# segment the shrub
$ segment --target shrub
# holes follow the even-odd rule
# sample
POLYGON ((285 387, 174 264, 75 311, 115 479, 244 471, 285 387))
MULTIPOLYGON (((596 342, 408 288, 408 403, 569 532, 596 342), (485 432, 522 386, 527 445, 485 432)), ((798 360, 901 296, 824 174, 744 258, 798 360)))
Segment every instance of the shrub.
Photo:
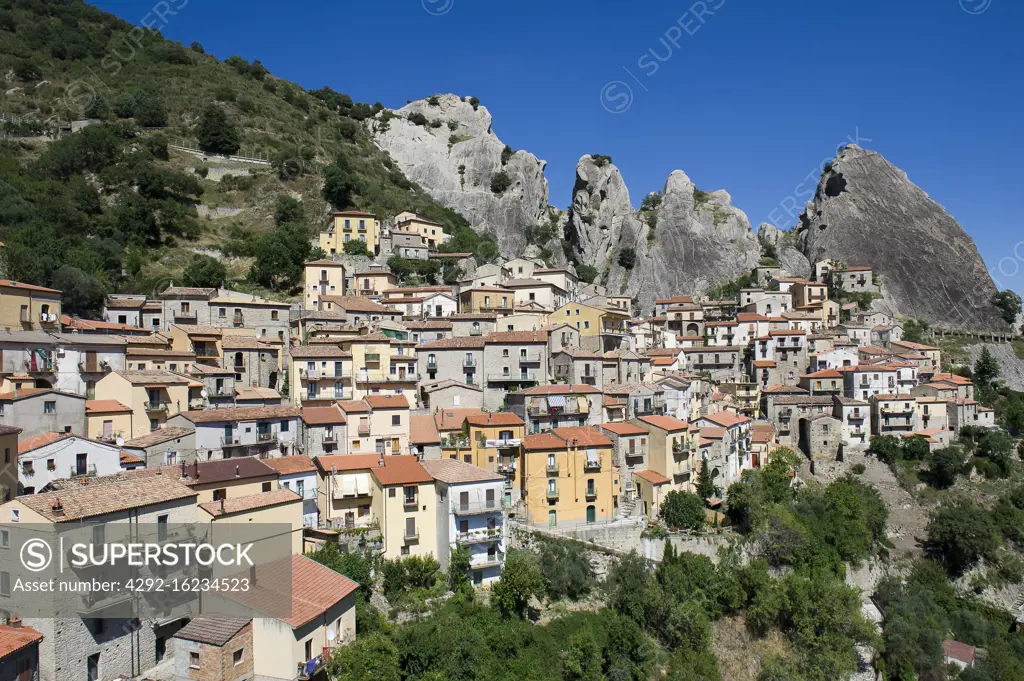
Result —
POLYGON ((471 96, 468 101, 476 112, 480 103, 479 97, 471 96))
POLYGON ((627 270, 631 270, 635 266, 636 258, 635 250, 631 248, 625 248, 620 251, 618 255, 618 264, 627 270))
POLYGON ((514 152, 509 145, 505 145, 501 153, 501 166, 507 165, 507 164, 514 152))
POLYGON ((215 288, 221 286, 227 277, 227 270, 223 263, 209 256, 201 254, 195 254, 188 266, 183 271, 183 278, 187 286, 206 288, 215 288))
POLYGON ((592 283, 598 276, 599 272, 595 266, 588 264, 582 264, 576 266, 577 275, 579 279, 588 283, 592 283))
POLYGON ((30 59, 23 58, 16 60, 13 71, 15 76, 19 81, 27 82, 39 80, 42 76, 41 72, 35 62, 30 59))
POLYGON ((577 542, 553 539, 542 539, 539 548, 539 564, 545 579, 549 598, 555 601, 566 597, 576 601, 588 594, 595 584, 594 571, 582 545, 577 542))
POLYGON ((948 488, 954 484, 957 476, 962 472, 966 462, 966 455, 960 447, 948 447, 936 451, 932 456, 928 473, 929 480, 932 485, 939 488, 948 488))
POLYGON ((641 210, 656 210, 661 205, 662 199, 661 195, 657 192, 652 192, 646 196, 645 196, 641 204, 641 210))
POLYGON ((343 250, 346 255, 359 256, 371 256, 367 248, 366 242, 357 239, 345 242, 344 241, 343 250))
POLYGON ((594 164, 599 167, 602 167, 611 163, 612 159, 609 155, 595 154, 591 154, 591 158, 594 164))
POLYGON ((436 129, 440 128, 442 126, 442 122, 438 119, 432 119, 429 124, 431 128, 436 129))
POLYGON ((438 96, 434 95, 433 95, 428 98, 428 105, 433 106, 439 106, 439 100, 438 96))
POLYGON ((999 534, 994 521, 985 508, 970 500, 959 499, 941 505, 932 515, 927 527, 928 538, 938 550, 946 566, 954 573, 959 573, 975 564, 979 559, 991 556, 999 545, 999 534))
POLYGON ((414 112, 408 116, 407 120, 411 123, 421 126, 425 126, 429 123, 425 115, 419 112, 414 112))
POLYGON ((454 131, 458 128, 458 124, 457 122, 453 120, 449 120, 447 124, 449 130, 454 131))
POLYGON ((436 583, 440 566, 434 558, 429 556, 409 556, 402 558, 383 561, 381 568, 383 575, 383 588, 386 597, 390 600, 411 589, 428 589, 436 583))
POLYGON ((240 147, 240 136, 234 125, 230 123, 224 111, 221 107, 211 104, 204 109, 200 117, 197 128, 197 134, 200 148, 209 152, 228 155, 236 153, 240 147))
POLYGON ((859 475, 863 474, 866 470, 865 464, 861 463, 855 463, 851 468, 851 470, 854 474, 859 475))
POLYGON ((660 516, 668 526, 695 531, 702 529, 706 521, 703 501, 695 494, 687 492, 669 491, 661 503, 660 516))
POLYGON ((512 179, 506 171, 500 170, 493 174, 490 181, 490 188, 493 193, 500 195, 512 185, 512 179))
POLYGON ((195 173, 201 177, 206 178, 209 172, 209 167, 204 165, 200 165, 195 168, 195 173))

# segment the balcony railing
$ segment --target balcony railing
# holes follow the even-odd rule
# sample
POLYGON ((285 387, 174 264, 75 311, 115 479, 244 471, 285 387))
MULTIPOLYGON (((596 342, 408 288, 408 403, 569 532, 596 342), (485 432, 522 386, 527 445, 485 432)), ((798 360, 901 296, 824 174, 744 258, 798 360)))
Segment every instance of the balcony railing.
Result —
POLYGON ((194 398, 189 400, 189 408, 192 410, 198 410, 203 408, 205 404, 205 400, 202 398, 194 398))
POLYGON ((598 495, 596 488, 591 488, 593 489, 588 488, 585 492, 585 498, 588 500, 592 500, 596 499, 598 495))
POLYGON ((233 317, 233 326, 238 327, 244 326, 244 315, 240 313, 235 313, 233 317))
POLYGON ((452 506, 452 510, 455 515, 470 515, 483 514, 495 512, 500 512, 502 508, 498 500, 494 499, 489 501, 477 502, 453 502, 452 506))
POLYGON ((692 450, 691 446, 688 444, 683 444, 677 443, 673 444, 672 451, 674 456, 688 456, 692 450))
POLYGON ((449 436, 441 439, 441 445, 442 449, 468 449, 470 446, 470 441, 468 437, 454 436, 449 436))
POLYGON ((79 371, 83 373, 98 373, 107 371, 109 367, 106 363, 97 361, 89 362, 83 361, 78 364, 79 371))
POLYGON ((482 330, 478 328, 471 328, 469 331, 469 335, 472 336, 478 336, 482 334, 482 330))
POLYGON ((407 508, 413 507, 413 508, 418 506, 418 496, 411 497, 405 496, 407 497, 403 497, 403 506, 407 508))
POLYGON ((516 462, 504 462, 502 463, 498 463, 496 467, 498 473, 508 475, 514 475, 516 468, 516 462))
POLYGON ((222 447, 231 447, 242 446, 241 439, 240 437, 225 437, 221 437, 221 443, 222 447))
POLYGON ((368 436, 370 433, 370 427, 368 423, 366 424, 360 423, 357 428, 357 431, 360 436, 368 436))
POLYGON ((39 372, 50 373, 54 371, 54 369, 52 361, 48 359, 41 362, 34 357, 31 359, 26 359, 24 362, 25 370, 31 372, 39 372))
POLYGON ((380 353, 365 353, 365 362, 380 362, 380 353))
POLYGON ((528 353, 526 354, 520 354, 517 360, 521 363, 541 363, 541 355, 538 353, 528 353))
POLYGON ((300 377, 306 380, 319 380, 321 377, 321 372, 315 369, 311 370, 309 369, 300 369, 300 377))
POLYGON ((632 458, 646 457, 647 453, 647 446, 642 445, 632 449, 625 449, 625 456, 632 458))
POLYGON ((471 543, 484 543, 496 541, 500 539, 502 535, 502 528, 484 528, 472 530, 465 532, 459 532, 456 539, 460 542, 471 543))
POLYGON ((548 487, 546 496, 549 500, 553 499, 557 499, 559 495, 557 488, 552 489, 548 487))
POLYGON ((196 311, 186 310, 180 310, 173 313, 174 318, 177 320, 179 319, 184 320, 197 320, 197 315, 196 311))
POLYGON ((530 372, 508 373, 491 373, 487 374, 487 380, 493 382, 537 382, 537 372, 531 371, 530 372))
POLYGON ((257 432, 257 442, 264 443, 278 441, 278 433, 274 432, 257 432))
POLYGON ((549 462, 546 467, 546 473, 559 473, 559 466, 558 462, 552 463, 549 462))
POLYGON ((463 360, 463 367, 476 367, 477 363, 474 357, 465 357, 463 360))
POLYGON ((164 412, 168 411, 169 407, 168 403, 164 402, 154 401, 150 401, 145 404, 145 410, 148 412, 164 412))
POLYGON ((337 434, 333 432, 325 432, 322 439, 322 444, 337 444, 338 440, 337 434))
POLYGON ((95 464, 89 464, 83 468, 73 465, 69 467, 69 478, 94 477, 97 475, 97 468, 95 464))
POLYGON ((108 434, 100 434, 96 439, 100 441, 107 442, 116 442, 117 438, 123 437, 123 431, 117 430, 118 431, 113 431, 108 434))
POLYGON ((601 463, 600 459, 589 459, 584 462, 584 471, 591 472, 600 471, 601 467, 601 463))
POLYGON ((428 371, 432 371, 437 369, 437 364, 436 360, 427 360, 426 364, 428 371))

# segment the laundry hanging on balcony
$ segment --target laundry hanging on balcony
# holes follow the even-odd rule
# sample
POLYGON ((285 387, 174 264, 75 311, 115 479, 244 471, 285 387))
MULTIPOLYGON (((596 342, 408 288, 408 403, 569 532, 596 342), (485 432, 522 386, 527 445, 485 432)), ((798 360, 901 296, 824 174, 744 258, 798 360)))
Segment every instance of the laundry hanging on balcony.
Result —
POLYGON ((556 408, 560 408, 565 409, 567 405, 566 397, 561 395, 550 395, 547 399, 548 405, 551 410, 556 408))

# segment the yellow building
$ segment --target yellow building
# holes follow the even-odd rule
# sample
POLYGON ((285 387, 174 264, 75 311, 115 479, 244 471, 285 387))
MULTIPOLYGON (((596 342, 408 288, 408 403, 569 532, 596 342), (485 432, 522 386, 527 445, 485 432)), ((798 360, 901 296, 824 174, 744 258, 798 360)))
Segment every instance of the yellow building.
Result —
POLYGON ((18 455, 19 451, 18 442, 19 436, 22 432, 22 428, 0 424, 0 449, 4 455, 0 463, 0 503, 5 503, 17 495, 18 485, 18 455))
POLYGON ((174 373, 164 371, 148 370, 144 371, 117 371, 108 373, 96 383, 95 398, 101 401, 116 401, 131 408, 131 433, 126 439, 134 438, 164 427, 169 418, 188 410, 193 402, 197 404, 203 402, 200 394, 203 384, 174 373))
POLYGON ((109 442, 113 442, 120 438, 127 440, 133 437, 132 420, 133 412, 131 408, 115 400, 86 400, 87 438, 109 442))
POLYGON ((423 240, 430 248, 435 249, 439 246, 448 238, 442 224, 427 220, 409 211, 405 211, 395 216, 395 229, 399 231, 416 233, 422 236, 423 240))
MULTIPOLYGON (((217 327, 201 325, 181 324, 171 324, 169 334, 172 350, 181 353, 193 353, 196 362, 220 367, 223 354, 222 340, 223 330, 217 327)), ((250 330, 246 330, 249 335, 254 333, 250 330)))
POLYGON ((371 510, 371 501, 377 488, 370 474, 371 469, 379 466, 382 456, 374 453, 363 454, 352 453, 340 455, 320 456, 313 459, 318 471, 318 509, 321 522, 324 526, 349 529, 367 527, 376 522, 371 510))
POLYGON ((521 495, 526 504, 527 522, 536 525, 558 526, 610 521, 615 519, 620 491, 619 471, 614 464, 613 443, 593 427, 565 427, 545 433, 524 436, 521 472, 521 495))
POLYGON ((672 489, 680 491, 693 491, 699 472, 694 444, 699 433, 691 433, 688 423, 670 416, 652 415, 633 419, 631 423, 648 432, 648 455, 646 469, 672 479, 672 489))
POLYGON ((459 313, 497 313, 508 315, 514 313, 514 291, 496 286, 480 286, 459 291, 459 313))
POLYGON ((320 233, 320 248, 327 254, 343 253, 345 242, 359 240, 365 242, 368 252, 375 255, 380 253, 381 224, 374 214, 360 211, 342 211, 333 213, 332 223, 328 230, 320 233))
POLYGON ((297 406, 316 406, 340 400, 353 400, 353 385, 352 354, 334 343, 315 343, 292 348, 290 358, 291 363, 289 381, 292 401, 297 406))
MULTIPOLYGON (((383 557, 390 559, 407 555, 436 556, 438 514, 434 480, 419 462, 417 456, 384 456, 383 465, 370 469, 376 487, 371 500, 371 508, 383 538, 383 557)), ((447 523, 447 513, 443 516, 447 523)))
MULTIPOLYGON (((486 470, 505 476, 505 495, 508 502, 513 502, 512 491, 519 487, 516 472, 519 467, 519 463, 522 440, 525 434, 525 422, 513 413, 504 412, 492 413, 469 414, 465 419, 465 430, 468 435, 469 452, 463 455, 463 460, 486 470)), ((450 452, 448 458, 459 458, 455 452, 450 452)))
MULTIPOLYGON (((226 537, 232 533, 231 525, 286 525, 290 527, 291 554, 302 554, 303 544, 303 499, 294 491, 287 489, 275 489, 267 492, 258 491, 247 495, 232 496, 215 501, 199 502, 198 522, 209 524, 214 537, 226 537)), ((231 460, 237 462, 247 457, 243 457, 231 460)))
POLYGON ((342 263, 331 260, 323 259, 304 263, 304 305, 307 310, 319 310, 318 300, 324 295, 339 296, 345 295, 345 269, 342 263))
POLYGON ((392 343, 392 338, 380 332, 341 340, 341 346, 351 353, 354 383, 352 399, 360 399, 369 395, 381 393, 400 394, 406 397, 410 404, 415 404, 417 397, 417 362, 414 348, 392 343))
POLYGON ((572 301, 550 313, 548 319, 551 324, 567 323, 579 331, 584 349, 605 351, 619 349, 628 330, 629 312, 621 309, 603 308, 572 301))
POLYGON ((397 286, 397 276, 390 272, 382 269, 370 269, 353 275, 349 293, 351 295, 367 297, 379 297, 383 295, 383 291, 391 289, 397 286))
POLYGON ((656 520, 660 514, 660 505, 667 493, 673 489, 671 479, 652 470, 643 470, 634 472, 634 482, 636 490, 636 498, 640 505, 643 513, 649 520, 656 520))
POLYGON ((36 330, 59 331, 61 314, 61 291, 53 289, 7 280, 0 280, 0 328, 23 330, 36 330))

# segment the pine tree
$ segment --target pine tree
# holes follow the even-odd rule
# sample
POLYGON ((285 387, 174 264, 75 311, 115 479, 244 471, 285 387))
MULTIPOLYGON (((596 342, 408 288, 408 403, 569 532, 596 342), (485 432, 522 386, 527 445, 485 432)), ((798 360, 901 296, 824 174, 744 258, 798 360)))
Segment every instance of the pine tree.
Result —
POLYGON ((702 499, 706 501, 715 494, 715 487, 709 470, 707 461, 703 460, 700 471, 697 492, 702 499))
POLYGON ((1000 369, 999 364, 986 345, 982 350, 981 354, 974 367, 973 375, 976 382, 981 386, 987 386, 998 376, 1000 369))

